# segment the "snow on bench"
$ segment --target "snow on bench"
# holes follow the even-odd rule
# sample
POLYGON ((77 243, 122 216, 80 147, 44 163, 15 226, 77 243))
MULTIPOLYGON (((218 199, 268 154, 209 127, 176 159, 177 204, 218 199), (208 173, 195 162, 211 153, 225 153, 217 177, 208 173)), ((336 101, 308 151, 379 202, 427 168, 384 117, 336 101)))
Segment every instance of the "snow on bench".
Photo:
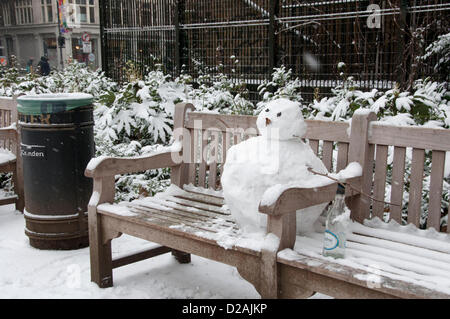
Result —
POLYGON ((16 160, 16 156, 9 150, 2 148, 0 148, 0 165, 3 165, 16 160))
POLYGON ((231 216, 227 207, 224 203, 222 192, 191 185, 185 185, 183 190, 173 184, 164 191, 153 196, 128 202, 122 202, 117 205, 107 204, 100 204, 97 209, 104 213, 114 214, 120 216, 140 219, 146 223, 168 227, 174 231, 183 232, 193 237, 198 237, 214 241, 220 246, 226 249, 240 248, 249 249, 259 253, 266 234, 262 231, 259 233, 245 233, 240 230, 231 216))
MULTIPOLYGON (((336 272, 346 272, 349 268, 354 270, 354 279, 364 285, 374 285, 382 289, 392 289, 400 282, 412 284, 420 290, 429 289, 439 292, 444 296, 450 297, 450 234, 438 233, 433 229, 421 230, 412 225, 402 226, 393 221, 386 223, 375 217, 373 220, 366 220, 364 225, 353 221, 348 237, 346 259, 336 259, 322 256, 323 232, 312 233, 297 237, 294 249, 286 249, 278 253, 278 262, 286 264, 302 265, 318 269, 323 265, 336 272)), ((252 250, 256 253, 260 252, 264 241, 264 233, 243 233, 234 222, 221 196, 221 191, 186 185, 181 189, 172 184, 167 190, 154 196, 129 202, 124 202, 118 205, 102 204, 98 206, 99 211, 126 217, 142 219, 147 223, 169 227, 176 231, 214 241, 225 249, 238 249, 243 248, 252 250)), ((325 217, 320 217, 323 225, 325 217)))
MULTIPOLYGON (((422 230, 412 225, 402 226, 394 221, 386 223, 376 217, 371 220, 365 220, 363 225, 354 221, 351 226, 351 233, 347 235, 346 254, 345 259, 336 259, 322 256, 323 234, 319 232, 297 237, 294 249, 286 249, 278 253, 278 262, 303 267, 309 267, 311 271, 320 273, 321 266, 333 270, 335 278, 341 273, 347 275, 351 268, 354 280, 363 286, 372 286, 386 291, 395 290, 400 290, 407 284, 412 285, 412 290, 436 298, 450 298, 450 234, 438 233, 434 229, 422 230)), ((324 218, 320 219, 324 225, 324 218)))

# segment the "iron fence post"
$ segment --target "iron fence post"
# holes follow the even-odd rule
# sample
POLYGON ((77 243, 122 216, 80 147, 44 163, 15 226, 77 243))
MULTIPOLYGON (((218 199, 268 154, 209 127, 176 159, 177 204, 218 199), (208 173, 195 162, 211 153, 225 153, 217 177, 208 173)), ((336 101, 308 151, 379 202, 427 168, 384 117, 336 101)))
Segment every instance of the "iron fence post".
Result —
POLYGON ((269 0, 269 16, 268 41, 268 45, 269 53, 268 51, 269 65, 269 78, 277 64, 277 48, 276 25, 276 20, 278 13, 278 0, 269 0))
POLYGON ((107 11, 105 5, 105 0, 99 0, 99 5, 100 31, 101 53, 100 51, 101 59, 101 63, 100 68, 109 76, 110 76, 108 68, 108 64, 106 58, 106 49, 107 47, 106 34, 104 31, 106 21, 105 19, 105 15, 107 11))
POLYGON ((180 20, 182 20, 182 17, 184 5, 183 4, 184 0, 175 0, 174 20, 175 34, 175 67, 174 74, 178 76, 181 72, 181 68, 182 66, 181 62, 182 54, 182 43, 180 25, 180 20))
POLYGON ((399 23, 400 29, 401 34, 399 44, 399 50, 400 54, 397 57, 398 62, 397 63, 396 82, 400 85, 404 85, 406 78, 407 70, 409 67, 405 60, 406 55, 405 48, 405 44, 408 43, 407 29, 408 23, 407 25, 408 0, 400 0, 400 15, 399 19, 400 19, 399 23))

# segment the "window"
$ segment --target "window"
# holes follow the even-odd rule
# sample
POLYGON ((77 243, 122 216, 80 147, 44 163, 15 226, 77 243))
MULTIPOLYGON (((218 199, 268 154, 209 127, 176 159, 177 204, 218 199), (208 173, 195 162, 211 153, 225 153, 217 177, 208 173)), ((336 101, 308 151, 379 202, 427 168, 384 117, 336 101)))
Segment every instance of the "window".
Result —
POLYGON ((41 0, 42 16, 42 22, 45 23, 52 23, 53 21, 53 4, 52 6, 53 1, 51 0, 41 0))
POLYGON ((0 4, 0 26, 4 26, 6 25, 4 15, 5 17, 5 9, 3 4, 0 4))
POLYGON ((69 4, 73 7, 73 12, 75 12, 75 18, 77 20, 72 22, 85 23, 89 23, 93 24, 96 23, 95 18, 95 0, 68 0, 69 4))
POLYGON ((3 25, 6 26, 12 25, 16 25, 16 21, 15 8, 14 3, 10 2, 8 2, 0 5, 1 14, 3 15, 3 25))
POLYGON ((32 0, 17 0, 16 5, 16 18, 17 24, 30 24, 34 22, 33 15, 32 0))

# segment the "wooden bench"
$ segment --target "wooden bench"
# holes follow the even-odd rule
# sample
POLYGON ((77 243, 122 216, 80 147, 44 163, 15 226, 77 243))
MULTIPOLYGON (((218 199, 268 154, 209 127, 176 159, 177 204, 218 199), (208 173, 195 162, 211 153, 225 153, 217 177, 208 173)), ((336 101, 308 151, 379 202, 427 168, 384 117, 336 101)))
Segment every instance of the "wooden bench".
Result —
POLYGON ((174 138, 180 142, 181 152, 174 148, 167 152, 136 158, 100 158, 92 160, 84 174, 94 179, 94 188, 89 207, 89 221, 91 280, 101 287, 113 286, 113 269, 140 260, 170 252, 181 262, 189 262, 191 253, 236 267, 243 278, 251 283, 263 298, 297 298, 308 297, 318 291, 334 297, 379 298, 450 298, 450 236, 440 230, 441 207, 445 154, 450 148, 450 131, 425 128, 385 126, 375 121, 375 113, 356 112, 350 127, 348 123, 307 120, 308 130, 305 137, 316 154, 320 156, 330 172, 339 171, 352 162, 361 163, 363 174, 348 181, 359 191, 346 190, 347 202, 355 221, 348 239, 347 259, 335 260, 321 255, 322 233, 296 237, 296 210, 333 200, 338 184, 332 181, 320 188, 290 188, 283 191, 275 202, 267 206, 260 205, 260 212, 268 215, 267 235, 257 238, 249 238, 240 231, 224 205, 219 182, 227 149, 232 145, 257 134, 256 117, 195 113, 192 104, 177 104, 174 118, 174 138), (128 203, 113 204, 115 175, 170 166, 172 185, 167 192, 128 203), (142 238, 162 245, 154 249, 113 259, 111 255, 111 241, 123 233, 142 238), (426 227, 435 229, 434 238, 424 238, 430 231, 416 229, 420 221, 426 149, 432 152, 432 167, 429 182, 430 190, 428 216, 426 227), (405 191, 405 157, 411 153, 412 157, 411 176, 406 178, 409 188, 409 202, 406 222, 415 226, 397 226, 376 221, 388 212, 390 220, 402 222, 402 201, 405 191), (392 179, 389 206, 361 194, 371 194, 375 199, 385 200, 386 179, 392 179), (394 149, 392 164, 388 160, 388 148, 394 149), (392 176, 387 176, 387 165, 392 165, 392 176))
POLYGON ((18 123, 18 119, 17 102, 15 98, 0 97, 0 146, 3 157, 3 159, 0 163, 0 173, 12 172, 12 179, 16 195, 3 198, 0 199, 0 205, 4 205, 14 203, 16 204, 16 209, 23 212, 24 208, 24 198, 23 175, 20 152, 20 134, 17 127, 18 123))

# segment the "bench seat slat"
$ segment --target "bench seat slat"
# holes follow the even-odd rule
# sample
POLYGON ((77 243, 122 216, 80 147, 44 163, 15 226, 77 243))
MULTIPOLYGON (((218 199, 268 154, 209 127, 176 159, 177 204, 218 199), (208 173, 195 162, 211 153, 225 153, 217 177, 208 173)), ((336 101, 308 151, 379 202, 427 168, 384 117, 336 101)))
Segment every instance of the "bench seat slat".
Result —
POLYGON ((367 227, 360 224, 356 223, 352 225, 353 233, 355 233, 376 238, 380 238, 388 240, 392 242, 407 244, 411 246, 432 250, 440 252, 447 254, 450 254, 450 244, 443 241, 426 238, 413 235, 406 233, 398 233, 385 229, 367 227))
POLYGON ((418 279, 427 279, 427 276, 434 276, 436 275, 450 278, 450 271, 448 271, 450 264, 437 261, 427 262, 427 259, 418 257, 412 254, 402 253, 386 248, 381 248, 353 242, 349 241, 348 246, 351 251, 349 255, 352 257, 361 258, 366 258, 372 260, 376 260, 383 268, 383 270, 387 270, 393 273, 406 274, 410 277, 414 277, 418 279), (388 263, 390 267, 385 266, 384 263, 388 263), (446 266, 447 270, 441 268, 446 266))
MULTIPOLYGON (((260 247, 254 243, 248 246, 245 239, 242 239, 242 235, 234 222, 226 219, 216 214, 199 209, 195 210, 203 215, 206 212, 212 215, 209 223, 196 223, 191 219, 189 223, 184 217, 172 215, 169 217, 164 214, 168 211, 164 211, 149 207, 141 210, 130 208, 122 205, 118 213, 117 209, 117 205, 106 204, 102 204, 97 207, 97 212, 105 216, 113 217, 114 220, 121 220, 125 222, 143 226, 151 231, 151 229, 160 230, 179 236, 217 245, 220 241, 225 243, 234 242, 235 244, 225 248, 239 251, 249 255, 259 256, 260 252, 260 247), (206 224, 213 225, 210 227, 205 227, 206 224)), ((188 213, 193 214, 193 210, 189 211, 182 211, 182 213, 188 213)), ((106 219, 103 223, 109 223, 110 219, 106 219)), ((173 209, 170 213, 176 213, 173 209)), ((196 219, 197 216, 190 216, 196 219)), ((138 200, 136 202, 143 202, 138 200)))
POLYGON ((154 199, 154 200, 143 203, 140 205, 156 208, 164 207, 164 209, 168 209, 173 208, 191 213, 195 212, 193 213, 200 215, 216 218, 223 219, 229 221, 234 221, 229 215, 220 214, 206 210, 196 207, 189 206, 177 203, 172 201, 168 201, 159 199, 154 199))
MULTIPOLYGON (((393 288, 398 289, 393 295, 405 298, 417 297, 424 298, 450 298, 450 263, 448 259, 430 260, 421 253, 416 255, 417 248, 403 252, 398 251, 388 243, 388 248, 373 243, 383 239, 371 238, 367 244, 358 243, 352 235, 348 235, 346 258, 337 260, 322 256, 323 233, 308 234, 307 237, 298 237, 294 250, 288 249, 278 253, 277 261, 283 264, 321 274, 361 286, 366 287, 370 284, 378 290, 387 292, 393 288)), ((437 253, 441 256, 446 254, 437 253)), ((362 235, 356 238, 361 239, 362 235)), ((320 291, 325 293, 328 291, 320 291)))
MULTIPOLYGON (((347 258, 335 262, 347 267, 348 274, 363 271, 359 276, 370 278, 381 278, 382 289, 395 279, 395 285, 415 292, 410 297, 450 298, 450 242, 445 235, 439 235, 436 239, 424 237, 421 229, 412 230, 412 226, 395 226, 391 229, 382 222, 376 220, 365 225, 357 223, 352 224, 353 233, 347 234, 347 258), (407 234, 402 231, 408 229, 407 234), (428 295, 424 294, 427 290, 428 295)), ((279 254, 280 262, 292 265, 292 254, 304 255, 318 259, 327 264, 333 259, 322 257, 323 233, 315 233, 302 237, 298 237, 294 248, 295 252, 291 251, 291 256, 279 254)), ((308 267, 314 266, 311 260, 308 260, 308 267)), ((354 278, 344 278, 348 282, 354 278)), ((320 218, 323 227, 324 218, 320 218)), ((403 298, 407 295, 398 295, 403 298)), ((329 266, 335 270, 333 265, 329 266)))
MULTIPOLYGON (((427 280, 426 275, 437 275, 449 278, 450 284, 450 263, 445 261, 428 259, 416 253, 415 248, 405 252, 398 251, 389 245, 385 247, 372 243, 363 243, 354 241, 354 237, 350 234, 347 239, 346 247, 348 248, 348 260, 357 259, 361 259, 360 263, 371 265, 378 265, 385 271, 397 274, 404 275, 408 272, 408 276, 427 280)), ((318 249, 320 254, 323 243, 323 233, 310 234, 308 238, 302 238, 302 242, 306 241, 310 245, 318 249)), ((383 239, 375 239, 378 241, 383 239)))
MULTIPOLYGON (((199 239, 202 241, 210 242, 215 244, 218 239, 217 234, 217 229, 209 228, 205 227, 205 225, 197 225, 187 222, 182 222, 178 219, 170 217, 161 213, 154 215, 155 209, 150 215, 148 210, 147 212, 130 209, 130 213, 134 213, 134 215, 125 216, 116 213, 113 209, 109 211, 110 205, 102 205, 98 207, 98 212, 107 216, 112 216, 118 219, 147 227, 151 231, 152 228, 187 237, 194 239, 199 239)), ((231 228, 229 232, 220 232, 221 240, 225 235, 228 237, 235 237, 231 228)))
MULTIPOLYGON (((213 233, 225 230, 231 235, 236 235, 239 230, 233 219, 229 216, 229 212, 222 209, 223 198, 205 195, 201 193, 193 193, 185 191, 181 194, 176 196, 167 195, 162 197, 150 197, 143 200, 136 200, 120 208, 127 210, 131 213, 138 214, 131 217, 135 218, 146 219, 159 225, 163 224, 169 227, 188 227, 189 232, 207 231, 213 233)), ((115 213, 112 209, 111 213, 115 213)))
POLYGON ((184 199, 172 196, 170 196, 166 198, 167 201, 171 201, 176 203, 179 204, 191 207, 198 208, 218 214, 223 215, 229 215, 229 212, 226 211, 219 207, 215 205, 207 204, 204 203, 186 199, 184 199))
POLYGON ((194 186, 191 184, 187 185, 184 185, 183 188, 186 191, 190 193, 193 193, 207 196, 222 200, 223 202, 223 195, 222 191, 216 190, 208 189, 201 187, 194 186))
POLYGON ((444 261, 450 265, 450 254, 446 254, 441 252, 415 246, 413 247, 407 244, 395 242, 389 240, 356 234, 348 234, 347 239, 353 242, 366 244, 370 245, 374 247, 379 247, 393 250, 397 252, 404 253, 402 252, 411 253, 412 248, 413 249, 422 256, 426 258, 430 261, 444 261))
POLYGON ((217 206, 219 207, 223 206, 224 203, 223 199, 218 198, 201 194, 190 192, 189 192, 184 195, 178 195, 174 197, 176 197, 188 200, 192 200, 198 202, 217 206))
POLYGON ((221 216, 203 210, 185 206, 176 204, 172 202, 166 202, 160 201, 162 202, 147 202, 144 204, 136 204, 129 207, 140 207, 145 208, 156 209, 160 210, 164 212, 174 212, 188 217, 189 218, 199 220, 205 220, 210 221, 214 223, 226 223, 234 225, 234 221, 230 219, 225 219, 221 216))
POLYGON ((167 207, 163 209, 153 207, 149 205, 134 205, 130 207, 130 211, 137 210, 141 212, 147 212, 147 211, 151 213, 156 212, 156 214, 161 214, 166 215, 170 217, 171 216, 174 218, 179 219, 183 221, 185 220, 189 222, 197 223, 201 223, 203 222, 207 224, 215 225, 219 225, 224 224, 221 220, 213 217, 207 216, 194 212, 190 212, 167 207))
MULTIPOLYGON (((292 271, 284 275, 291 278, 291 282, 296 283, 297 278, 295 269, 304 269, 311 273, 323 275, 329 278, 332 278, 362 287, 367 287, 370 283, 374 288, 377 284, 377 281, 371 282, 371 280, 378 279, 382 284, 376 289, 380 291, 396 297, 407 298, 450 298, 450 294, 433 290, 426 287, 402 280, 384 275, 378 274, 376 270, 373 272, 369 272, 367 267, 356 268, 348 266, 326 258, 320 258, 297 252, 290 249, 286 249, 277 254, 277 261, 282 264, 292 266, 292 271)), ((300 282, 299 285, 308 285, 308 288, 318 288, 314 287, 309 287, 309 285, 316 285, 320 286, 320 283, 314 283, 314 281, 309 281, 305 282, 300 282)), ((332 293, 333 287, 324 287, 332 290, 328 291, 324 291, 324 293, 332 293)), ((282 267, 281 271, 283 276, 284 269, 282 267)))
POLYGON ((182 215, 176 214, 175 210, 169 211, 163 211, 147 207, 132 207, 129 211, 140 213, 141 218, 161 220, 172 224, 168 227, 182 227, 187 226, 198 231, 206 231, 214 233, 218 232, 221 226, 216 226, 203 220, 191 218, 182 215))

